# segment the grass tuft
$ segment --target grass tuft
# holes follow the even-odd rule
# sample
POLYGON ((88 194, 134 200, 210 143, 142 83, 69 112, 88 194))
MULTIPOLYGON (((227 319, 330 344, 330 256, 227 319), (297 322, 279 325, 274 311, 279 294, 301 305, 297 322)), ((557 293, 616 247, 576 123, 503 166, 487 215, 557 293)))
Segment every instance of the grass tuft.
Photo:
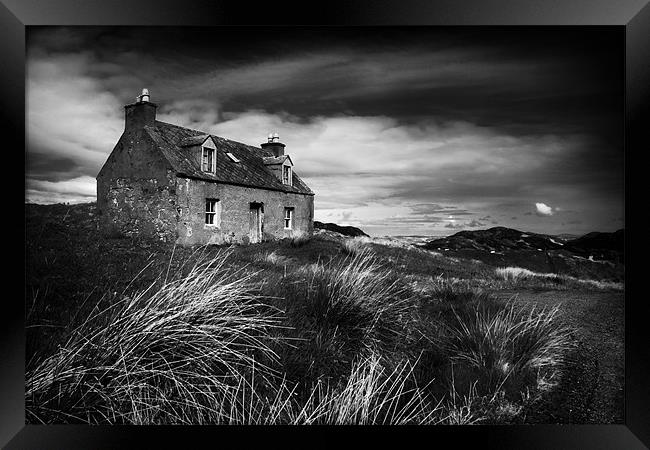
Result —
POLYGON ((509 394, 518 395, 528 385, 542 385, 558 379, 564 356, 571 347, 570 330, 558 323, 558 307, 539 310, 532 308, 526 313, 519 312, 512 302, 502 308, 488 308, 480 305, 472 311, 464 311, 455 314, 456 321, 443 324, 446 332, 443 336, 441 346, 445 351, 450 361, 456 365, 457 377, 459 370, 464 377, 460 379, 473 379, 478 381, 483 391, 496 392, 502 390, 509 394))
POLYGON ((310 243, 312 239, 310 236, 306 235, 302 235, 297 237, 292 238, 289 242, 289 246, 293 248, 299 248, 304 246, 310 243))
POLYGON ((384 368, 378 355, 373 354, 354 363, 345 383, 333 387, 319 381, 312 391, 308 399, 292 419, 292 423, 305 424, 331 424, 335 425, 432 424, 440 422, 440 405, 432 401, 423 390, 418 387, 413 377, 413 366, 407 361, 399 363, 392 371, 384 368))
POLYGON ((369 248, 368 245, 371 241, 368 237, 355 237, 346 239, 342 243, 341 251, 345 254, 343 255, 354 256, 367 253, 369 248))
POLYGON ((413 310, 413 298, 410 292, 391 271, 381 266, 376 257, 366 250, 355 255, 328 262, 311 264, 279 284, 274 295, 283 298, 290 326, 299 332, 296 348, 290 351, 289 362, 297 364, 296 371, 307 374, 312 381, 323 375, 336 376, 349 371, 352 360, 359 356, 390 348, 400 342, 404 336, 413 310))
POLYGON ((520 267, 501 267, 494 270, 497 278, 518 286, 538 280, 547 280, 555 286, 560 285, 576 285, 582 287, 588 287, 603 290, 624 290, 624 284, 620 282, 601 280, 584 279, 564 274, 548 273, 542 273, 536 272, 520 267))
POLYGON ((255 255, 254 258, 255 261, 277 266, 283 266, 289 264, 289 260, 290 259, 278 254, 274 249, 273 251, 264 251, 255 255))
POLYGON ((28 370, 26 377, 26 409, 31 422, 142 423, 217 423, 225 420, 217 406, 224 404, 231 386, 238 386, 253 369, 263 376, 271 375, 271 369, 259 361, 276 359, 266 340, 270 329, 278 324, 275 311, 261 303, 249 284, 250 276, 228 270, 224 263, 228 255, 225 251, 211 261, 196 263, 187 276, 170 281, 160 280, 161 288, 155 289, 156 284, 132 297, 128 297, 93 315, 77 328, 57 353, 28 370))

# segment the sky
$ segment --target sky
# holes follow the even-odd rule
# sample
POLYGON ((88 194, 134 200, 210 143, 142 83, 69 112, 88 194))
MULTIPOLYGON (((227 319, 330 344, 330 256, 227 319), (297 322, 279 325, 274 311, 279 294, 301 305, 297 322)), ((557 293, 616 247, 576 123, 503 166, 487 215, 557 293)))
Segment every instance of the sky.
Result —
POLYGON ((315 220, 359 227, 370 235, 448 235, 459 231, 502 226, 546 234, 583 234, 593 231, 614 231, 624 227, 623 66, 623 32, 615 27, 405 27, 385 28, 93 27, 27 27, 27 108, 26 203, 90 202, 96 199, 96 176, 124 129, 124 105, 132 103, 144 87, 158 106, 157 119, 257 146, 272 132, 278 133, 299 174, 315 193, 315 220))

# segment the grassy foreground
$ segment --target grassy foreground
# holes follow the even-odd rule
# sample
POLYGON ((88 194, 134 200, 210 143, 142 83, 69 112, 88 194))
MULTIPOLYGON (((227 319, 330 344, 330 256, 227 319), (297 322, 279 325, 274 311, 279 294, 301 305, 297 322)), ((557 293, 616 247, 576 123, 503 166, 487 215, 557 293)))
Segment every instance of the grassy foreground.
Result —
POLYGON ((269 243, 247 247, 183 249, 148 241, 98 237, 92 205, 57 206, 28 208, 27 340, 26 409, 29 423, 344 424, 454 424, 526 422, 531 412, 549 399, 564 377, 567 357, 574 351, 573 331, 561 319, 558 307, 524 306, 490 292, 509 288, 533 289, 550 284, 561 289, 615 289, 619 287, 508 270, 500 272, 477 262, 459 261, 424 251, 323 233, 310 240, 269 243))

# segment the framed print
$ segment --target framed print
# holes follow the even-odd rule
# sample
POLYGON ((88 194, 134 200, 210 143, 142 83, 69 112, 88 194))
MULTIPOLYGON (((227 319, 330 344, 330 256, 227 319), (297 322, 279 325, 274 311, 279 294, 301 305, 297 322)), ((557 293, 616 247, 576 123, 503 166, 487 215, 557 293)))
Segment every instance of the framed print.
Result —
POLYGON ((6 144, 7 167, 24 166, 22 267, 23 299, 7 295, 3 347, 3 443, 9 448, 59 448, 172 447, 227 438, 239 443, 298 437, 358 435, 401 442, 412 433, 430 442, 504 448, 646 448, 650 440, 647 336, 644 301, 630 289, 639 286, 642 232, 628 226, 640 189, 633 188, 647 141, 650 6, 629 0, 614 8, 606 2, 571 1, 560 4, 532 1, 340 2, 297 8, 281 3, 255 8, 230 2, 54 2, 2 0, 3 120, 12 144, 6 144), (23 161, 14 150, 25 147, 23 161))

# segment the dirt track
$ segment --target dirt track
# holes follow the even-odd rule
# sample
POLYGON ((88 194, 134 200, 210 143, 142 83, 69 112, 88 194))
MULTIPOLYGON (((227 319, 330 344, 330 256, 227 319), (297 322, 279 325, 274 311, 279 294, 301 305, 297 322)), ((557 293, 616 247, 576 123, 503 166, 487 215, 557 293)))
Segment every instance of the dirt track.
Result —
POLYGON ((577 349, 569 357, 568 364, 562 381, 545 401, 537 405, 527 413, 526 423, 583 423, 602 424, 623 423, 624 401, 624 292, 556 291, 522 291, 520 292, 500 292, 494 294, 502 298, 509 298, 516 294, 517 301, 524 305, 551 306, 560 305, 563 320, 575 330, 577 349))

